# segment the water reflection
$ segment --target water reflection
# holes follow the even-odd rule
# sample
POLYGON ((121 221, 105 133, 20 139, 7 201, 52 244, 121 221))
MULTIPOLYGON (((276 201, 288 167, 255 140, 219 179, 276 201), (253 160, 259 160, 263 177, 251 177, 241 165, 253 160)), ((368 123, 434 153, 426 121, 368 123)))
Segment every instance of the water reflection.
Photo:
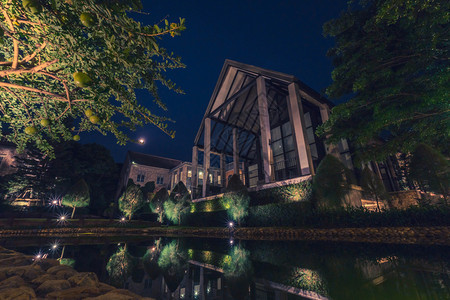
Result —
MULTIPOLYGON (((95 271, 101 280, 119 287, 127 288, 140 295, 162 300, 171 299, 338 299, 449 299, 450 252, 448 247, 430 247, 354 244, 290 242, 237 241, 231 246, 228 240, 186 239, 164 239, 134 241, 118 245, 109 241, 90 245, 71 245, 66 241, 61 241, 61 245, 66 245, 65 259, 71 263, 78 271, 95 271)), ((37 243, 34 247, 25 247, 17 250, 35 254, 39 246, 37 243)))

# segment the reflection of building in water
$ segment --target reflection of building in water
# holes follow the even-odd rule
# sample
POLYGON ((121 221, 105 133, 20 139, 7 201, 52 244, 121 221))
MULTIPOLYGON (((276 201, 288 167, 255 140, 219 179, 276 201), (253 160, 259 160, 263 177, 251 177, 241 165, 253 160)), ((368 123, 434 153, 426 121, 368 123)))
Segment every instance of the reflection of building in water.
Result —
POLYGON ((272 299, 276 300, 299 299, 329 299, 315 292, 304 290, 291 286, 286 285, 261 278, 253 278, 248 286, 233 282, 228 281, 224 274, 224 270, 215 266, 190 259, 188 267, 181 282, 173 292, 168 288, 168 284, 162 274, 153 280, 146 274, 141 282, 135 283, 130 276, 124 287, 132 291, 146 297, 151 297, 160 300, 172 299, 203 300, 222 300, 235 299, 235 293, 247 293, 250 299, 267 300, 272 299))

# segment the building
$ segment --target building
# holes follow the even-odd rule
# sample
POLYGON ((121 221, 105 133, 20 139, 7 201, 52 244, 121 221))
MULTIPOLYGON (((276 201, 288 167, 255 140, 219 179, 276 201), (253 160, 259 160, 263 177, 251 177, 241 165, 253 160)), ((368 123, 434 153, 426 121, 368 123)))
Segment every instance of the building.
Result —
POLYGON ((15 172, 16 172, 16 168, 14 168, 15 158, 17 154, 16 149, 16 145, 12 143, 8 142, 0 141, 0 177, 3 176, 11 174, 15 172))
POLYGON ((174 159, 167 158, 141 153, 130 151, 128 151, 121 171, 116 198, 118 198, 124 190, 129 180, 132 179, 134 183, 143 186, 147 183, 154 181, 156 189, 165 188, 169 190, 171 189, 171 178, 170 171, 174 168, 182 164, 182 161, 174 159))
MULTIPOLYGON (((192 170, 196 170, 201 161, 204 168, 204 176, 208 177, 213 167, 219 168, 224 175, 228 165, 233 164, 232 173, 242 173, 243 181, 247 187, 256 189, 276 183, 286 184, 309 178, 313 175, 320 161, 329 152, 339 157, 348 168, 353 167, 349 146, 346 141, 330 146, 325 145, 324 141, 315 135, 316 128, 328 119, 333 103, 293 76, 229 60, 226 60, 195 139, 192 154, 192 170)), ((205 197, 212 194, 207 184, 193 197, 205 197)), ((200 173, 193 171, 192 178, 193 187, 198 185, 200 173)))

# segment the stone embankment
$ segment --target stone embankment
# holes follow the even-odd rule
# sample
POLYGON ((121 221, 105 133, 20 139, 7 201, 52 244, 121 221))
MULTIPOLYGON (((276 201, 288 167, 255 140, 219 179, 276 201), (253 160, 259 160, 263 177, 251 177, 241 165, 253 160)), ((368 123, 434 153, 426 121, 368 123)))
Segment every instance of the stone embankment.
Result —
POLYGON ((36 260, 34 257, 0 247, 0 300, 6 300, 21 299, 25 300, 32 299, 43 299, 74 300, 80 299, 113 300, 152 299, 141 297, 127 290, 121 289, 99 282, 95 273, 89 272, 78 272, 68 266, 60 265, 58 260, 52 259, 42 259, 36 260))
POLYGON ((231 233, 229 228, 193 227, 178 227, 173 227, 124 228, 57 228, 35 229, 6 229, 0 230, 0 238, 23 237, 31 236, 74 237, 84 237, 88 236, 103 237, 114 236, 118 237, 145 236, 193 237, 210 238, 229 238, 232 234, 234 238, 254 240, 300 240, 323 241, 356 242, 381 243, 408 244, 439 245, 450 245, 450 226, 416 227, 385 227, 351 228, 288 228, 266 227, 252 227, 234 228, 231 233))

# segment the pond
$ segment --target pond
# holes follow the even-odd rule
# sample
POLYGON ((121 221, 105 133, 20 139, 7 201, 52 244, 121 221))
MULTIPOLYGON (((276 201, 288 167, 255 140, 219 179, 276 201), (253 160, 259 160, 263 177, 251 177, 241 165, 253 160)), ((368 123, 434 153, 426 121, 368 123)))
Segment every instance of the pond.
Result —
POLYGON ((53 239, 47 238, 5 239, 0 242, 1 246, 29 254, 58 258, 63 257, 63 262, 72 265, 78 272, 94 271, 102 281, 118 287, 123 287, 143 296, 161 299, 338 299, 450 299, 450 247, 438 246, 411 246, 401 245, 284 241, 243 241, 228 239, 169 238, 165 237, 103 238, 88 237, 73 239, 53 239))

